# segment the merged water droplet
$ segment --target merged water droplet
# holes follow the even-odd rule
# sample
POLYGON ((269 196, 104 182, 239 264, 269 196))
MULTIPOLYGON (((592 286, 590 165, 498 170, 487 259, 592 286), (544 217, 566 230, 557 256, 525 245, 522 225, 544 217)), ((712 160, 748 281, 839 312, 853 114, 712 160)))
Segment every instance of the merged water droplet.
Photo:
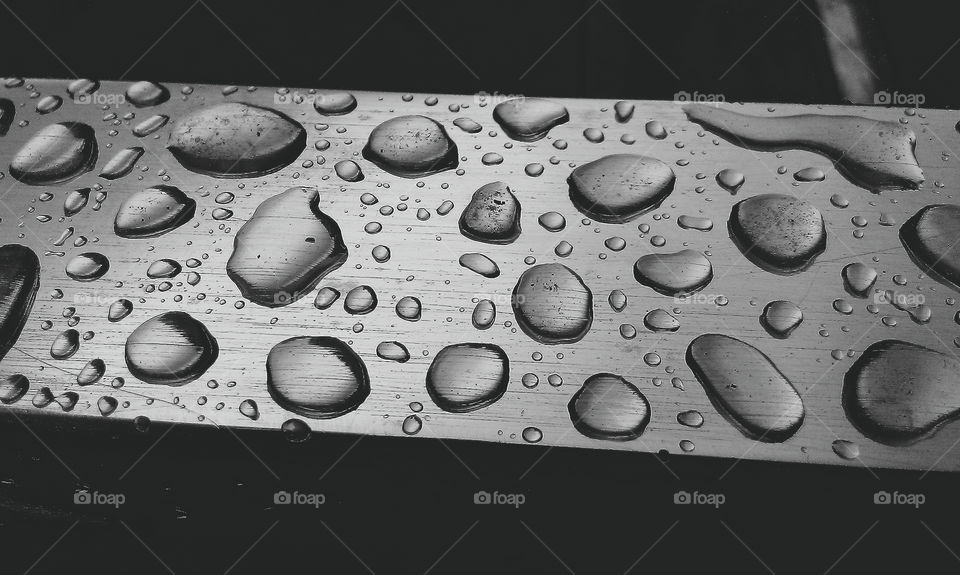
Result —
POLYGON ((195 214, 196 202, 175 186, 157 185, 134 193, 124 198, 118 209, 114 223, 114 231, 118 236, 130 239, 155 237, 166 233, 190 221, 195 214))
POLYGON ((521 211, 520 204, 507 184, 501 181, 485 184, 474 193, 470 202, 464 209, 459 222, 460 231, 467 237, 477 241, 498 244, 512 243, 521 233, 520 221, 521 211))
POLYGON ((743 341, 721 334, 705 334, 692 341, 687 350, 686 361, 718 412, 746 436, 761 442, 782 442, 793 436, 803 423, 804 415, 803 401, 789 380, 764 353, 743 341))
POLYGON ((185 312, 173 311, 162 313, 142 323, 128 336, 125 346, 125 360, 128 369, 133 376, 147 383, 174 386, 183 385, 198 378, 214 364, 219 354, 218 344, 205 325, 185 312))
POLYGON ((73 257, 67 264, 65 268, 66 275, 75 280, 84 282, 93 281, 102 277, 109 269, 110 266, 108 258, 102 254, 95 252, 86 252, 73 257))
POLYGON ((17 244, 7 244, 0 248, 0 360, 2 360, 17 341, 32 309, 39 286, 40 274, 40 263, 38 257, 30 248, 17 244))
POLYGON ((509 361, 505 352, 497 345, 486 343, 465 343, 451 345, 444 348, 436 355, 426 375, 426 388, 431 398, 438 407, 445 411, 456 413, 466 413, 486 407, 500 399, 506 390, 509 379, 509 361))
POLYGON ((621 376, 609 373, 599 373, 588 378, 583 385, 573 396, 568 405, 569 414, 575 428, 584 435, 595 439, 624 441, 635 439, 642 434, 650 419, 651 413, 649 402, 639 389, 621 376))
POLYGON ((77 122, 65 122, 46 126, 33 135, 14 156, 9 167, 9 174, 23 183, 34 185, 47 185, 68 181, 93 168, 98 156, 98 148, 93 129, 88 125, 77 122))
POLYGON ((728 223, 732 238, 747 258, 763 269, 780 274, 793 274, 807 268, 826 247, 826 231, 820 211, 810 203, 792 196, 773 194, 763 194, 741 201, 734 206, 728 223))
POLYGON ((281 169, 297 159, 306 146, 306 132, 302 126, 282 113, 266 108, 240 103, 224 103, 198 110, 178 120, 169 137, 168 148, 181 164, 189 170, 217 177, 234 178, 264 175, 281 169))
POLYGON ((704 288, 711 280, 713 275, 711 262, 702 253, 692 250, 683 250, 675 253, 655 254, 647 254, 638 258, 634 266, 634 276, 638 282, 649 287, 662 294, 674 297, 692 294, 704 288))
POLYGON ((551 263, 537 265, 525 270, 518 280, 512 295, 512 307, 518 324, 524 333, 539 342, 551 345, 576 342, 583 338, 590 329, 593 319, 593 306, 592 293, 577 273, 562 264, 551 263))
POLYGON ((568 179, 570 198, 576 208, 589 217, 605 223, 622 223, 630 221, 655 208, 674 190, 675 175, 669 166, 657 159, 640 155, 618 154, 606 156, 579 166, 573 170, 568 179))
POLYGON ((549 100, 537 98, 515 98, 497 104, 493 111, 493 118, 507 134, 512 139, 525 142, 532 142, 542 139, 554 127, 569 121, 569 113, 565 107, 549 100))
POLYGON ((809 150, 823 155, 833 161, 840 172, 852 182, 873 191, 918 189, 924 178, 914 154, 916 135, 902 124, 852 116, 808 114, 780 117, 759 117, 742 114, 715 106, 702 104, 687 104, 683 108, 689 119, 739 146, 766 151, 797 149, 809 150))
POLYGON ((960 362, 954 357, 916 344, 895 340, 883 340, 869 346, 845 374, 843 389, 843 407, 850 422, 867 437, 881 443, 891 445, 905 445, 933 435, 938 429, 960 416, 960 362))
POLYGON ((370 391, 369 377, 363 361, 348 344, 337 338, 323 336, 290 338, 274 346, 269 353, 266 366, 268 391, 273 399, 283 408, 306 417, 321 419, 335 418, 354 410, 366 399, 370 391))
POLYGON ((422 177, 457 167, 459 161, 457 145, 451 140, 442 124, 424 116, 411 115, 392 118, 382 123, 373 129, 362 154, 365 158, 391 174, 408 178, 422 177))
POLYGON ((781 339, 787 338, 803 321, 803 314, 799 307, 789 301, 783 300, 778 300, 768 303, 764 308, 760 318, 760 322, 771 336, 781 339))
POLYGON ((348 254, 337 222, 319 210, 319 192, 314 188, 295 187, 265 200, 236 234, 233 253, 227 264, 227 273, 245 297, 258 304, 268 307, 276 307, 289 304, 309 293, 324 276, 342 265, 348 254))
POLYGON ((422 421, 420 417, 412 413, 405 418, 402 424, 402 431, 407 435, 416 435, 422 428, 422 421))
POLYGON ((906 250, 916 265, 922 270, 936 280, 955 289, 960 289, 960 248, 956 239, 960 236, 960 206, 951 204, 925 206, 900 227, 900 239, 906 250))

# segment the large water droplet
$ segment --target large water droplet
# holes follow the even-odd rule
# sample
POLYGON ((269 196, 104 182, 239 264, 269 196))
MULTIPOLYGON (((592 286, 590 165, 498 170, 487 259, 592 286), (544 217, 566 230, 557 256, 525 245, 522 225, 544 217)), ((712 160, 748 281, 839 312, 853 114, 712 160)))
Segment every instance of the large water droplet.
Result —
POLYGON ((160 314, 144 322, 131 333, 125 343, 125 359, 128 369, 133 376, 147 383, 175 386, 183 385, 200 377, 216 360, 219 354, 219 348, 216 340, 209 332, 204 324, 184 312, 174 311, 160 314))
POLYGON ((27 378, 20 374, 13 374, 0 381, 0 403, 7 405, 18 402, 29 390, 29 382, 27 378))
POLYGON ((196 202, 174 186, 158 185, 131 194, 123 199, 115 218, 114 229, 118 236, 126 238, 147 238, 162 235, 188 222, 195 214, 196 202))
POLYGON ((801 271, 813 263, 816 256, 823 252, 826 247, 826 231, 820 211, 811 204, 792 196, 773 194, 763 194, 741 201, 733 207, 729 222, 730 235, 747 258, 765 270, 781 274, 789 274, 801 271))
POLYGON ((934 434, 939 428, 960 416, 960 361, 953 357, 915 344, 894 340, 883 340, 870 345, 845 374, 843 389, 843 407, 850 422, 867 437, 884 444, 901 445, 909 444, 934 434))
POLYGON ((631 383, 619 375, 607 373, 601 373, 589 377, 573 396, 568 405, 569 414, 575 428, 584 435, 595 439, 624 441, 635 439, 641 435, 650 419, 651 412, 649 403, 644 395, 631 383))
POLYGON ((960 247, 957 240, 960 235, 960 206, 948 204, 926 206, 906 222, 900 229, 900 239, 914 263, 933 278, 955 289, 960 289, 960 247))
POLYGON ((338 417, 356 409, 370 393, 369 377, 362 359, 343 341, 334 337, 317 336, 313 337, 294 337, 279 343, 272 348, 267 359, 267 384, 270 395, 283 408, 306 417, 324 419, 338 417))
POLYGON ((4 136, 8 133, 9 128, 13 121, 15 114, 15 106, 11 100, 4 98, 0 98, 0 137, 4 136))
POLYGON ((18 244, 8 244, 0 248, 0 359, 3 359, 18 339, 32 309, 39 286, 40 272, 40 262, 33 250, 18 244))
POLYGON ((319 209, 319 192, 314 188, 295 187, 265 200, 236 234, 233 253, 227 264, 227 273, 245 297, 258 304, 268 307, 276 307, 289 304, 310 292, 325 275, 342 265, 348 255, 338 224, 319 209))
POLYGON ((518 141, 531 142, 542 139, 554 127, 569 121, 569 115, 567 110, 564 106, 548 100, 537 98, 517 98, 502 102, 496 105, 493 112, 494 119, 511 138, 518 141))
POLYGON ((454 168, 459 164, 457 145, 452 141, 442 125, 427 117, 414 115, 393 118, 382 123, 374 128, 363 151, 363 156, 385 171, 398 176, 409 178, 421 177, 454 168))
POLYGON ((512 306, 518 324, 527 336, 546 344, 572 343, 581 340, 590 329, 593 319, 593 309, 592 294, 579 275, 562 264, 551 263, 537 265, 527 269, 519 278, 512 295, 512 306))
POLYGON ((687 362, 718 412, 748 437, 762 442, 782 442, 791 437, 801 427, 804 417, 804 407, 801 397, 786 376, 782 374, 773 362, 759 350, 740 340, 720 334, 706 334, 697 338, 689 345, 686 355, 687 362))
POLYGON ((509 379, 509 361, 505 352, 497 345, 485 343, 466 343, 447 346, 436 355, 427 373, 426 380, 427 391, 436 405, 445 411, 459 413, 475 411, 496 402, 505 393, 509 379))
POLYGON ((485 184, 474 193, 470 202, 465 208, 459 221, 460 230, 466 236, 477 241, 498 244, 505 244, 513 242, 521 232, 520 222, 521 210, 520 204, 506 183, 499 181, 485 184))
POLYGON ((662 294, 674 297, 692 294, 704 288, 711 280, 713 276, 711 263, 702 253, 692 250, 683 250, 675 253, 655 254, 647 254, 638 258, 634 266, 634 276, 638 282, 649 287, 662 294))
POLYGON ((916 160, 914 153, 916 137, 912 131, 900 124, 853 116, 808 114, 782 117, 758 117, 738 113, 715 106, 700 104, 688 104, 683 107, 689 119, 740 146, 767 151, 802 149, 822 154, 834 162, 838 170, 853 183, 874 191, 917 189, 924 180, 923 173, 916 160))
POLYGON ((171 131, 168 147, 173 155, 187 168, 193 171, 217 177, 234 178, 264 175, 280 169, 295 161, 306 146, 306 132, 301 125, 283 114, 266 108, 240 103, 225 103, 198 110, 180 119, 171 131))
POLYGON ((603 157, 575 168, 568 178, 570 198, 576 208, 589 217, 605 223, 620 223, 627 222, 656 207, 671 193, 674 187, 675 177, 671 168, 657 159, 639 155, 617 154, 603 157))
POLYGON ((34 185, 47 185, 67 181, 93 168, 98 156, 98 148, 93 128, 85 124, 76 122, 67 122, 48 125, 40 130, 24 144, 11 160, 9 171, 11 176, 24 183, 34 185))

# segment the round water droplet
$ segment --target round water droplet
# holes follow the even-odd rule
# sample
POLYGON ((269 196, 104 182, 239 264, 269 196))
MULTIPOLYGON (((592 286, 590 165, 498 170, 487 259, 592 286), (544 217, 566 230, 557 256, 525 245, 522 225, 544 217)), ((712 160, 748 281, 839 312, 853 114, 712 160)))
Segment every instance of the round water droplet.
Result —
POLYGON ((376 352, 381 359, 403 363, 407 362, 410 358, 409 350, 402 343, 395 341, 385 341, 378 344, 376 352))
POLYGON ((506 354, 498 345, 483 343, 465 343, 447 346, 436 355, 427 373, 426 380, 427 391, 436 405, 445 411, 456 413, 463 413, 475 411, 496 402, 505 393, 509 377, 509 362, 506 354))
POLYGON ((496 307, 493 301, 486 299, 481 299, 476 305, 472 314, 472 323, 477 329, 484 330, 490 328, 494 323, 496 319, 496 307))
POLYGON ((761 323, 770 335, 781 339, 786 338, 803 322, 803 314, 799 307, 791 302, 784 300, 777 300, 769 303, 765 306, 760 319, 761 323))
POLYGON ((745 256, 761 268, 779 274, 792 274, 807 268, 826 247, 826 231, 820 211, 811 204, 792 196, 773 194, 765 194, 752 197, 735 205, 732 210, 729 223, 731 235, 745 256))
POLYGON ((219 348, 216 340, 202 323, 185 312, 173 311, 157 315, 138 326, 127 338, 125 346, 125 360, 130 373, 146 383, 176 386, 183 385, 200 377, 216 360, 219 354, 219 348))
POLYGON ((582 339, 590 329, 593 319, 593 309, 592 294, 578 274, 561 264, 540 264, 527 269, 519 278, 512 294, 512 306, 518 324, 527 335, 543 344, 573 343, 582 339))
POLYGON ((639 437, 650 420, 650 406, 645 396, 631 383, 619 375, 607 373, 601 373, 589 377, 574 395, 568 405, 569 414, 575 428, 584 435, 595 439, 612 440, 630 440, 639 437))
POLYGON ((393 118, 382 123, 373 129, 362 154, 365 158, 391 174, 408 178, 422 177, 457 167, 459 162, 457 146, 451 139, 442 125, 427 117, 413 115, 393 118))
POLYGON ((376 308, 378 301, 376 294, 372 288, 366 285, 361 285, 350 290, 344 299, 344 310, 353 315, 363 315, 371 312, 376 308))
POLYGON ((520 223, 521 207, 507 183, 496 181, 483 186, 474 193, 470 202, 464 209, 459 222, 461 233, 471 239, 482 242, 498 244, 512 243, 521 233, 520 223))
POLYGON ((283 408, 303 416, 321 419, 338 417, 356 409, 368 396, 370 389, 369 378, 363 361, 347 344, 337 338, 319 336, 315 337, 293 337, 272 347, 267 360, 267 386, 271 397, 283 408))

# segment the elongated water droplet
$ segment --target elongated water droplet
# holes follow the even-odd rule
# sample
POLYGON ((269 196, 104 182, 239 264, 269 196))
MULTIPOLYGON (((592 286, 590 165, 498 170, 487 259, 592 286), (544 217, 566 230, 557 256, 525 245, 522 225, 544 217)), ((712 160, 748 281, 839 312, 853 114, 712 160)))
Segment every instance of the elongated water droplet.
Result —
POLYGON ((826 178, 824 172, 818 168, 808 167, 795 172, 794 177, 795 180, 801 182, 817 182, 822 181, 826 178))
POLYGON ((227 273, 245 297, 258 304, 268 307, 276 307, 289 304, 309 293, 325 275, 341 266, 348 255, 338 224, 319 209, 319 192, 314 188, 294 187, 264 201, 236 234, 233 253, 227 264, 227 273))
POLYGON ((496 319, 496 307, 493 301, 486 299, 481 299, 476 305, 472 314, 472 322, 475 328, 482 330, 486 330, 492 326, 496 319))
POLYGON ((169 120, 169 116, 158 114, 149 117, 137 124, 132 131, 135 136, 140 137, 145 137, 152 134, 166 125, 169 120))
POLYGON ((76 122, 67 122, 48 125, 40 130, 24 144, 11 160, 9 174, 23 183, 34 185, 48 185, 70 180, 91 169, 96 162, 98 155, 98 148, 93 128, 85 124, 76 122))
POLYGON ((599 373, 588 378, 573 396, 568 405, 569 414, 575 428, 584 435, 595 439, 624 441, 635 439, 641 435, 650 419, 651 412, 649 403, 644 395, 631 383, 619 375, 608 373, 599 373))
POLYGON ((188 222, 195 214, 196 202, 174 186, 158 185, 131 194, 124 199, 119 208, 114 221, 114 230, 118 236, 126 238, 147 238, 162 235, 188 222))
POLYGON ((655 208, 673 191, 675 179, 672 169, 664 163, 654 158, 638 155, 618 154, 606 156, 580 166, 573 170, 568 179, 570 198, 576 208, 589 217, 605 223, 621 223, 630 221, 655 208))
POLYGON ((833 161, 840 172, 854 183, 873 191, 918 189, 924 178, 914 154, 916 135, 901 124, 853 116, 807 114, 782 117, 759 117, 742 114, 714 106, 702 104, 687 104, 683 108, 689 119, 740 146, 767 151, 795 149, 809 150, 823 155, 833 161))
POLYGON ((509 363, 506 353, 497 345, 485 343, 465 343, 447 346, 436 355, 427 373, 426 380, 427 391, 436 405, 445 411, 457 413, 464 413, 474 411, 490 405, 500 399, 506 390, 509 379, 509 363))
POLYGON ((492 278, 497 278, 500 274, 500 270, 497 264, 487 256, 479 253, 468 253, 463 255, 458 259, 461 266, 485 277, 492 278))
POLYGON ((474 193, 470 202, 464 209, 459 221, 460 231, 467 237, 477 241, 498 244, 505 244, 513 242, 521 232, 520 222, 521 210, 520 204, 507 184, 500 181, 485 184, 474 193))
POLYGON ((100 177, 108 180, 112 180, 120 178, 130 173, 133 169, 137 161, 143 154, 145 150, 141 147, 131 147, 118 152, 109 160, 100 173, 100 177))
POLYGON ((198 110, 180 119, 173 128, 169 137, 168 148, 181 164, 189 170, 217 177, 233 178, 265 175, 278 170, 295 161, 306 146, 306 132, 302 126, 282 113, 266 108, 240 103, 225 103, 198 110))
POLYGON ((257 403, 253 400, 249 399, 244 399, 239 406, 240 413, 251 420, 255 420, 259 419, 259 411, 257 403))
POLYGON ((183 267, 176 261, 169 259, 161 259, 153 262, 147 269, 147 276, 152 279, 171 278, 179 274, 183 267))
POLYGON ((382 123, 372 130, 368 141, 363 150, 363 156, 384 170, 394 175, 409 178, 421 177, 457 167, 459 161, 457 146, 451 139, 442 125, 431 119, 424 116, 411 115, 393 118, 382 123))
POLYGON ((858 445, 854 442, 838 439, 833 441, 831 446, 833 451, 840 457, 847 460, 859 458, 860 451, 858 445))
POLYGON ((312 95, 315 110, 321 114, 328 116, 335 116, 347 114, 355 109, 357 105, 357 101, 353 95, 347 92, 322 92, 312 95))
POLYGON ((15 116, 15 106, 11 100, 4 98, 0 98, 0 137, 4 136, 8 133, 9 128, 12 123, 15 116))
POLYGON ((39 288, 40 274, 40 263, 38 257, 30 248, 17 244, 7 244, 0 248, 0 359, 4 358, 9 350, 15 345, 30 314, 39 288))
POLYGON ((50 354, 52 358, 60 360, 67 359, 74 355, 79 348, 80 342, 80 336, 78 331, 74 329, 68 329, 57 335, 52 344, 50 350, 50 354))
POLYGON ((792 274, 807 268, 826 247, 826 231, 820 211, 811 204, 792 196, 773 194, 763 194, 741 201, 733 207, 729 222, 731 236, 747 258, 763 269, 780 274, 792 274))
POLYGON ((590 329, 593 319, 592 294, 578 274, 561 264, 540 264, 527 269, 519 278, 512 294, 512 306, 518 324, 527 335, 542 343, 551 344, 570 343, 581 340, 590 329))
POLYGON ((644 318, 644 325, 650 330, 654 332, 674 332, 678 330, 680 326, 680 322, 666 310, 660 309, 654 309, 646 314, 644 318))
POLYGON ((119 299, 111 304, 108 310, 108 320, 111 322, 116 322, 120 321, 129 315, 133 309, 133 303, 126 299, 119 299))
POLYGON ((717 411, 746 436, 761 442, 782 442, 793 436, 803 423, 804 409, 802 399, 786 376, 782 374, 773 362, 759 350, 740 340, 720 334, 706 334, 697 338, 689 345, 686 356, 687 363, 706 392, 717 411))
POLYGON ((344 341, 332 337, 319 336, 315 337, 293 337, 272 347, 267 360, 267 384, 270 395, 282 408, 306 417, 323 419, 339 417, 358 408, 370 393, 370 385, 367 370, 361 358, 344 341))
POLYGON ((60 96, 54 95, 47 95, 38 100, 35 110, 41 115, 50 113, 55 111, 61 107, 63 100, 60 96))
POLYGON ((713 222, 710 218, 682 215, 677 220, 679 227, 686 229, 690 229, 707 232, 713 229, 713 222))
POLYGON ((213 365, 219 354, 219 346, 204 324, 184 312, 175 311, 162 313, 149 319, 136 328, 127 338, 125 346, 125 360, 128 369, 133 376, 147 383, 174 386, 183 385, 198 378, 213 365))
POLYGON ((496 105, 493 112, 493 118, 507 134, 511 138, 518 141, 531 142, 542 139, 554 127, 569 121, 569 115, 567 109, 563 106, 548 100, 537 98, 517 98, 502 102, 496 105))
POLYGON ((327 286, 318 290, 314 303, 314 306, 318 309, 323 310, 329 308, 340 296, 340 292, 334 288, 327 286))
POLYGON ((89 361, 81 370, 77 376, 76 380, 78 385, 83 386, 92 385, 102 378, 106 369, 105 363, 101 359, 97 358, 89 361))
POLYGON ((90 190, 88 187, 68 192, 64 201, 64 215, 68 217, 72 217, 81 211, 87 204, 89 197, 90 190))
POLYGON ((15 403, 21 399, 26 394, 29 389, 29 382, 27 378, 20 374, 15 374, 7 377, 0 381, 0 403, 7 405, 15 403))
POLYGON ((465 132, 473 134, 482 131, 482 126, 470 118, 460 117, 453 120, 453 124, 465 132))
POLYGON ((634 263, 634 278, 640 283, 649 287, 662 294, 674 297, 692 294, 704 288, 711 280, 713 275, 711 262, 702 253, 692 250, 683 250, 675 253, 657 254, 649 254, 642 256, 634 263))

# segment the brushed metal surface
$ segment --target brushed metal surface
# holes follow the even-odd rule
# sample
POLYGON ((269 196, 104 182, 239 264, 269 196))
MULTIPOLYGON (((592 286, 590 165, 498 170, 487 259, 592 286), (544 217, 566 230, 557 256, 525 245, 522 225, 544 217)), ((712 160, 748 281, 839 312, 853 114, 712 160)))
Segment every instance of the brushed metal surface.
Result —
POLYGON ((823 157, 806 151, 756 152, 734 146, 690 122, 675 102, 639 102, 628 124, 615 121, 612 101, 555 99, 569 109, 570 121, 551 130, 548 138, 530 143, 511 141, 492 119, 493 99, 483 106, 475 96, 438 95, 436 105, 427 105, 424 94, 355 92, 358 108, 345 116, 323 117, 313 109, 307 90, 239 89, 225 97, 220 86, 171 86, 168 102, 142 110, 120 100, 128 83, 103 82, 91 104, 71 101, 64 80, 28 80, 20 87, 0 87, 0 96, 16 102, 15 122, 0 143, 2 166, 39 129, 53 122, 81 121, 95 127, 101 154, 95 169, 63 185, 30 187, 7 174, 0 182, 0 243, 26 244, 42 258, 41 287, 32 312, 16 346, 0 364, 0 377, 22 372, 31 381, 28 395, 3 411, 41 413, 52 417, 101 419, 96 400, 107 394, 122 402, 111 418, 274 429, 293 416, 271 400, 266 387, 265 360, 272 345, 294 336, 331 335, 349 342, 369 369, 372 392, 358 410, 331 420, 306 420, 314 432, 405 436, 401 427, 413 401, 423 403, 420 437, 523 443, 522 430, 532 425, 544 432, 540 445, 680 453, 679 441, 692 440, 696 449, 686 455, 944 470, 960 470, 960 424, 947 425, 934 436, 907 447, 884 446, 862 436, 846 418, 840 404, 842 377, 856 358, 832 359, 831 350, 860 352, 878 339, 897 338, 954 355, 955 308, 946 301, 956 293, 921 274, 899 243, 898 226, 928 203, 951 203, 959 177, 954 150, 960 145, 955 112, 923 109, 910 116, 901 108, 742 105, 738 110, 751 114, 840 113, 908 123, 918 136, 916 155, 927 181, 921 190, 875 194, 851 184, 823 157), (263 200, 295 185, 319 188, 322 210, 338 221, 350 254, 346 263, 319 283, 346 292, 362 283, 378 293, 380 306, 370 315, 350 316, 339 302, 322 312, 313 306, 313 293, 289 306, 271 309, 246 302, 225 272, 236 232, 263 200), (749 440, 717 413, 683 358, 689 341, 709 331, 736 336, 764 352, 794 384, 805 402, 806 418, 798 433, 781 444, 749 440), (277 109, 307 127, 307 146, 299 159, 276 173, 254 178, 220 179, 186 171, 165 147, 173 124, 186 113, 222 101, 245 102, 277 109), (788 277, 768 273, 746 260, 728 236, 726 223, 732 204, 758 193, 799 194, 822 211, 828 232, 827 249, 807 271, 788 277), (677 175, 676 188, 661 207, 626 225, 586 222, 569 200, 566 180, 573 167, 612 153, 643 153, 668 163, 677 175), (541 345, 518 330, 509 297, 529 255, 539 263, 561 262, 575 270, 594 293, 594 325, 577 344, 541 345), (220 358, 201 378, 180 388, 148 385, 131 376, 124 363, 124 339, 143 321, 167 309, 186 311, 202 321, 219 342, 220 358), (510 382, 504 397, 489 407, 466 414, 444 413, 431 402, 423 383, 428 366, 442 346, 464 342, 494 342, 510 354, 510 382), (389 175, 359 155, 373 127, 400 114, 424 114, 442 123, 460 148, 462 174, 449 171, 415 180, 389 175), (651 404, 651 421, 640 439, 622 442, 592 440, 573 429, 566 405, 588 376, 605 371, 618 373, 640 388, 651 404), (113 218, 123 197, 157 183, 177 186, 199 203, 193 221, 159 238, 127 240, 113 234, 113 218), (710 251, 715 277, 704 291, 682 305, 637 283, 631 269, 640 254, 686 249, 710 251), (483 245, 460 234, 457 219, 478 187, 498 179, 508 183, 522 205, 522 235, 510 245, 483 245), (840 270, 855 260, 868 263, 881 272, 876 288, 919 291, 934 310, 930 324, 920 325, 888 304, 875 315, 844 291, 840 270), (148 290, 147 266, 159 258, 201 259, 199 284, 190 287, 181 273, 168 291, 148 290), (775 299, 791 300, 803 309, 804 323, 787 339, 773 339, 758 322, 763 306, 775 299), (70 360, 53 360, 48 352, 52 341, 67 326, 64 308, 75 307, 78 331, 96 333, 70 360), (65 276, 66 260, 86 250, 107 255, 112 268, 101 280, 82 284, 65 276), (132 173, 111 182, 97 176, 114 151, 132 146, 146 149, 132 173), (66 191, 97 185, 108 194, 99 211, 91 203, 75 217, 63 219, 62 202, 66 191), (644 314, 655 308, 677 309, 681 327, 675 333, 653 333, 643 327, 644 314), (81 399, 68 414, 54 403, 38 411, 29 400, 44 385, 56 395, 75 390, 81 399), (478 251, 497 261, 502 275, 488 279, 457 265, 459 256, 478 251), (485 332, 472 327, 471 316, 477 298, 497 303, 497 322, 485 332), (404 342, 413 357, 405 365, 379 359, 374 350, 385 339, 404 342), (105 360, 106 376, 96 386, 78 387, 75 374, 93 357, 105 360), (737 196, 723 190, 713 178, 723 168, 738 168, 747 179, 737 196), (167 114, 172 121, 153 135, 138 139, 130 129, 152 114, 167 114), (402 321, 392 308, 408 294, 423 301, 421 321, 402 321), (356 159, 366 178, 346 183, 334 173, 335 162, 356 159), (134 311, 119 323, 107 322, 107 306, 122 296, 134 302, 134 311), (539 214, 556 210, 567 218, 566 230, 553 234, 536 223, 539 214), (708 232, 681 229, 676 220, 683 214, 711 218, 716 225, 708 232), (841 460, 830 446, 838 438, 859 444, 860 460, 841 460), (827 173, 825 182, 794 185, 793 172, 815 166, 827 173), (38 115, 35 94, 63 96, 63 105, 53 113, 38 115), (696 430, 677 423, 677 414, 693 408, 703 413, 705 424, 696 430), (645 135, 644 123, 658 119, 670 133, 661 141, 645 135), (616 314, 606 300, 615 288, 627 294, 627 309, 616 314), (470 117, 484 128, 471 135, 452 125, 457 117, 470 117), (261 415, 255 421, 238 412, 243 399, 256 400, 261 415), (377 264, 370 251, 380 243, 391 248, 391 259, 377 264), (618 253, 603 246, 610 236, 624 237, 628 246, 618 253), (854 304, 852 315, 838 314, 831 305, 839 297, 854 304), (596 144, 583 137, 584 128, 602 129, 605 140, 596 144), (553 248, 563 239, 574 246, 570 257, 557 257, 553 248), (62 248, 51 245, 67 225, 76 231, 62 248), (619 326, 629 322, 640 332, 634 340, 621 338, 619 326), (867 218, 862 239, 853 237, 855 214, 867 218), (524 373, 538 374, 540 385, 528 390, 520 381, 524 373), (483 165, 480 157, 490 151, 504 156, 499 165, 483 165), (228 207, 234 216, 219 222, 210 215, 215 207, 228 207), (214 197, 225 190, 237 196, 228 206, 217 206, 214 197), (646 352, 659 353, 663 363, 653 368, 642 360, 646 352), (836 208, 828 199, 835 193, 849 199, 849 208, 836 208), (363 228, 370 220, 382 222, 383 231, 371 236, 363 228), (544 165, 538 178, 524 173, 530 162, 544 165), (447 199, 457 206, 444 217, 435 211, 447 199), (358 199, 368 191, 380 202, 367 208, 358 199), (552 373, 562 376, 563 384, 554 388, 546 379, 552 373), (127 381, 120 390, 108 385, 118 375, 127 381), (81 234, 90 240, 80 249, 71 243, 81 234), (324 152, 314 148, 319 139, 332 143, 324 152), (666 239, 663 248, 650 244, 654 235, 666 239), (417 218, 419 207, 431 212, 426 222, 417 218), (885 315, 898 320, 894 328, 880 322, 885 315), (880 226, 881 212, 898 225, 880 226), (387 217, 377 211, 386 204, 396 209, 387 217), (897 273, 908 281, 904 287, 892 282, 897 273), (569 142, 565 150, 552 146, 559 138, 569 142), (683 382, 683 391, 669 383, 675 376, 683 382), (622 134, 632 134, 635 144, 621 142, 622 134), (120 121, 103 120, 114 112, 120 121))

